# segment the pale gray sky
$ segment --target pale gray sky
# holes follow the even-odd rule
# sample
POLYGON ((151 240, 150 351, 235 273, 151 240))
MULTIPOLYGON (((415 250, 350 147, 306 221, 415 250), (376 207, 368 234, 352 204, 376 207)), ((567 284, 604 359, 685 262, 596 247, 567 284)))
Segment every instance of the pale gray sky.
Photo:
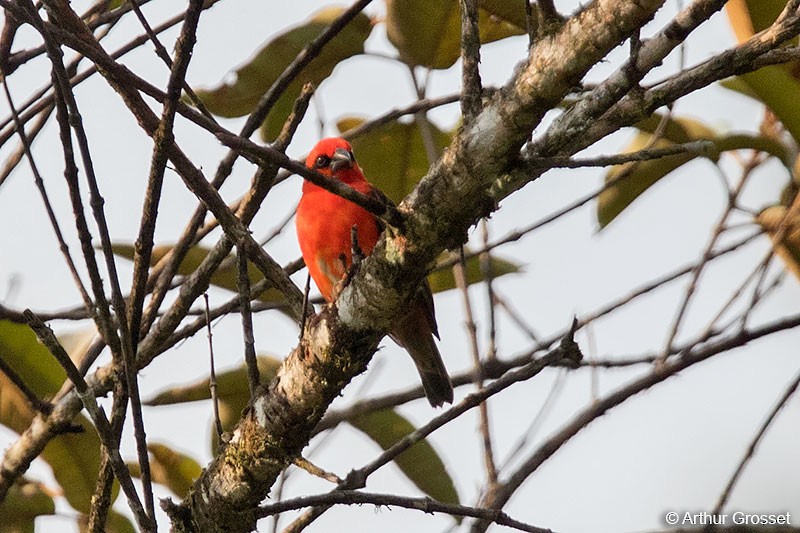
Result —
MULTIPOLYGON (((614 409, 570 442, 526 483, 506 509, 515 518, 560 532, 641 531, 662 527, 665 510, 709 512, 755 430, 797 368, 797 331, 775 336, 693 368, 614 409)), ((498 254, 524 265, 524 273, 497 280, 497 288, 539 333, 550 334, 566 327, 574 314, 588 313, 676 267, 698 260, 725 203, 718 173, 707 161, 697 161, 651 190, 609 227, 598 234, 592 203, 544 230, 498 250, 498 254)), ((17 280, 12 306, 53 310, 80 302, 61 259, 27 167, 23 165, 0 191, 0 297, 11 279, 17 280)), ((89 135, 113 240, 128 243, 135 239, 152 148, 116 96, 98 77, 76 90, 89 135)), ((272 34, 307 17, 320 4, 310 0, 281 3, 225 0, 204 15, 188 80, 195 87, 210 87, 247 58, 272 34)), ((800 439, 800 403, 795 398, 780 416, 732 496, 728 510, 793 513, 800 525, 800 460, 796 444, 800 439)), ((407 72, 399 65, 380 57, 361 57, 340 66, 317 94, 331 134, 335 118, 351 114, 372 116, 414 100, 407 72)), ((661 349, 686 280, 645 298, 591 327, 592 340, 582 331, 577 337, 586 355, 620 357, 661 349)), ((599 187, 602 169, 552 171, 507 200, 491 221, 491 235, 496 238, 539 219, 599 187)), ((542 405, 559 371, 553 369, 492 399, 489 403, 497 456, 503 458, 542 405)), ((454 478, 463 503, 472 504, 483 481, 476 413, 469 413, 431 436, 454 478)), ((145 409, 148 437, 193 454, 203 465, 209 461, 210 405, 145 409)), ((452 526, 451 518, 365 506, 333 509, 307 531, 443 531, 452 526)), ((685 330, 701 329, 731 291, 767 251, 768 243, 762 239, 746 252, 708 269, 685 330)), ((716 87, 678 102, 676 114, 702 118, 718 130, 754 131, 762 110, 748 100, 716 87)), ((140 374, 144 398, 171 385, 191 382, 208 374, 204 333, 159 358, 140 374)), ((436 297, 444 360, 452 371, 465 370, 470 364, 460 295, 453 291, 436 297)), ((354 431, 343 426, 312 458, 319 466, 342 475, 371 461, 380 450, 354 431)), ((592 401, 589 371, 569 372, 562 392, 535 439, 540 442, 592 401)), ((168 171, 157 234, 159 243, 172 243, 195 204, 176 174, 168 171)), ((417 375, 403 351, 388 341, 372 362, 381 369, 367 387, 370 394, 416 385, 417 375)), ((63 225, 69 227, 71 212, 65 196, 55 128, 50 127, 36 143, 38 160, 63 225)), ((484 84, 503 84, 526 49, 526 38, 520 37, 483 47, 481 68, 484 84)), ((273 313, 256 317, 258 351, 283 356, 295 345, 297 330, 288 320, 273 313)), ((686 63, 693 64, 734 43, 724 15, 717 15, 688 42, 686 63)), ((261 237, 296 204, 301 180, 293 178, 274 189, 252 228, 261 237)), ((175 133, 195 163, 211 174, 223 150, 213 138, 182 122, 175 133)), ((230 316, 214 324, 218 368, 242 364, 239 316, 230 316)), ((752 179, 745 194, 751 207, 759 208, 775 200, 787 177, 777 164, 752 179)), ((765 319, 795 312, 800 296, 797 280, 788 279, 759 316, 765 319)), ((167 71, 146 46, 123 61, 156 84, 164 85, 167 71)), ((367 489, 413 495, 418 493, 392 465, 371 476, 367 489)), ((501 314, 498 343, 501 358, 524 351, 531 342, 501 314)), ((40 58, 27 75, 13 75, 10 88, 18 102, 42 81, 23 87, 21 79, 48 80, 46 61, 40 58)), ((306 152, 318 138, 314 106, 289 151, 296 157, 306 152)), ((292 225, 267 250, 282 263, 299 255, 292 225)), ((458 65, 431 76, 431 95, 455 92, 460 83, 458 65)), ((253 169, 240 162, 222 192, 227 199, 237 198, 247 185, 253 169)), ((601 396, 645 369, 601 371, 597 377, 601 396)), ((323 482, 295 472, 284 496, 329 490, 323 482)), ((438 413, 420 400, 400 411, 420 425, 438 413)), ((472 287, 482 341, 486 339, 485 289, 472 287)), ((158 0, 144 10, 153 23, 174 12, 177 4, 158 0)), ((625 145, 629 132, 601 142, 588 153, 613 153, 625 145)), ((39 519, 36 531, 65 531, 73 520, 62 517, 39 519)), ((370 51, 392 52, 380 24, 366 45, 370 51)), ((111 50, 138 29, 132 18, 108 39, 111 50)), ((457 105, 432 113, 439 126, 452 127, 457 119, 457 105)), ((627 50, 618 50, 592 74, 594 79, 611 71, 627 50)), ((670 2, 648 30, 653 32, 675 12, 675 2, 670 2)), ((350 385, 335 405, 348 404, 364 377, 350 385)), ((38 461, 30 477, 51 479, 48 468, 38 461)), ((735 179, 738 165, 725 155, 722 167, 735 179)), ((0 448, 15 440, 11 432, 0 429, 0 448)), ((212 303, 227 300, 231 294, 211 289, 212 303)), ((130 279, 130 264, 120 261, 122 279, 130 279)), ((72 250, 79 251, 73 231, 66 231, 72 250)), ((673 54, 664 65, 667 73, 678 64, 673 54)), ((57 332, 72 329, 74 324, 54 323, 57 332)), ((135 457, 129 438, 122 452, 135 457)), ((168 44, 178 34, 175 29, 163 37, 168 44)), ((381 1, 367 11, 379 15, 381 1)), ((242 121, 225 121, 232 130, 242 121)))

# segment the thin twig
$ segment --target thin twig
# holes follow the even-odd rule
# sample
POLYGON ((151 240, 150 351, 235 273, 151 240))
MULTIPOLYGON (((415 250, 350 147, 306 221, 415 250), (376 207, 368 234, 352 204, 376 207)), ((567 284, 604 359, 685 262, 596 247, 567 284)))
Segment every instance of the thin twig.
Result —
MULTIPOLYGON (((724 230, 726 224, 734 209, 740 195, 750 175, 759 163, 760 159, 754 155, 750 162, 743 170, 742 175, 737 184, 728 194, 728 204, 716 225, 702 253, 701 258, 693 272, 690 281, 670 329, 664 347, 664 353, 670 351, 682 324, 683 319, 687 311, 697 286, 700 276, 708 264, 712 251, 724 230)), ((660 361, 661 363, 666 358, 665 354, 660 361)))
POLYGON ((92 496, 86 530, 91 533, 105 533, 108 514, 111 504, 111 491, 114 479, 113 470, 109 458, 109 454, 105 448, 101 448, 100 465, 95 486, 95 490, 92 496))
MULTIPOLYGON (((338 17, 317 37, 305 46, 295 58, 284 70, 256 105, 239 133, 242 138, 249 138, 259 127, 280 97, 297 76, 349 22, 353 20, 373 0, 357 0, 338 17)), ((235 151, 231 151, 221 161, 215 174, 215 181, 231 172, 234 164, 239 154, 235 151)))
MULTIPOLYGON (((487 358, 491 360, 496 358, 497 352, 497 330, 496 309, 497 301, 495 297, 494 282, 494 276, 492 258, 490 250, 479 255, 479 262, 482 276, 486 285, 488 305, 489 339, 489 345, 487 351, 487 358)), ((489 232, 487 219, 481 220, 481 230, 482 242, 484 249, 489 245, 489 232)), ((462 250, 462 262, 465 262, 462 250)))
MULTIPOLYGON (((429 514, 434 513, 444 513, 452 516, 480 518, 486 519, 492 522, 515 530, 536 533, 553 533, 551 530, 537 527, 516 520, 504 513, 481 508, 441 502, 428 498, 413 498, 400 496, 392 494, 382 494, 370 493, 352 490, 341 490, 318 495, 300 497, 265 506, 259 509, 259 516, 262 517, 312 506, 329 506, 338 504, 349 505, 357 505, 370 504, 379 507, 389 507, 393 506, 416 510, 429 514)), ((284 532, 295 531, 288 527, 284 532)))
POLYGON ((299 330, 299 339, 302 340, 305 334, 305 329, 308 318, 309 302, 310 282, 311 278, 310 273, 306 275, 306 280, 304 288, 304 293, 303 308, 304 310, 299 330))
MULTIPOLYGON (((433 128, 427 117, 427 113, 423 110, 419 110, 414 115, 416 125, 422 139, 424 149, 428 160, 428 163, 431 167, 440 156, 440 150, 433 133, 433 128)), ((427 82, 430 72, 430 70, 424 81, 419 81, 414 65, 408 65, 407 67, 418 101, 422 101, 426 98, 427 88, 427 82)))
POLYGON ((217 438, 217 442, 221 443, 223 431, 219 411, 219 400, 218 396, 213 345, 213 341, 211 325, 211 319, 209 315, 209 298, 207 293, 203 294, 205 305, 205 322, 207 330, 207 337, 209 353, 209 387, 212 404, 213 413, 217 438))
MULTIPOLYGON (((108 513, 113 503, 112 495, 114 478, 113 466, 111 463, 110 454, 106 446, 101 445, 101 462, 95 486, 88 521, 88 530, 92 533, 105 533, 108 513)), ((119 380, 115 383, 110 421, 111 435, 114 448, 118 450, 125 421, 128 399, 124 383, 119 380)))
POLYGON ((51 403, 41 400, 31 388, 26 384, 24 380, 5 360, 0 353, 0 370, 19 390, 33 409, 38 412, 46 415, 51 412, 53 407, 51 403))
MULTIPOLYGON (((703 345, 702 340, 695 340, 686 344, 685 348, 680 350, 681 357, 673 358, 660 365, 654 365, 649 373, 626 384, 578 412, 569 423, 543 442, 514 473, 509 475, 485 503, 487 507, 501 509, 526 479, 574 436, 611 409, 619 405, 639 393, 674 376, 689 367, 722 353, 728 353, 755 340, 773 333, 800 327, 800 314, 784 318, 761 327, 742 331, 703 345)), ((479 521, 471 528, 473 533, 483 532, 489 524, 479 521)))
MULTIPOLYGON (((419 99, 405 107, 392 109, 343 133, 342 137, 349 139, 360 137, 402 117, 409 115, 413 115, 447 105, 459 102, 460 98, 460 93, 440 97, 419 99)), ((489 92, 488 87, 483 90, 489 92)))
POLYGON ((602 167, 621 165, 627 163, 654 160, 674 155, 689 154, 702 157, 712 156, 714 152, 714 142, 706 140, 700 140, 658 148, 648 148, 628 153, 598 156, 582 159, 576 159, 569 156, 535 157, 531 157, 525 160, 525 164, 537 169, 546 168, 569 168, 602 167))
POLYGON ((303 457, 298 457, 294 462, 295 466, 304 470, 310 474, 335 484, 339 484, 343 482, 343 479, 333 473, 327 471, 315 465, 303 457))
MULTIPOLYGON (((47 31, 41 31, 51 60, 54 83, 66 105, 70 125, 75 134, 88 186, 92 211, 99 233, 109 279, 119 335, 122 364, 131 405, 135 437, 139 462, 142 472, 142 480, 145 508, 151 521, 155 524, 155 512, 147 445, 138 386, 138 379, 132 338, 126 313, 126 303, 122 294, 108 227, 103 207, 105 202, 100 192, 86 132, 78 106, 69 81, 69 76, 63 63, 61 51, 47 31)), ((44 2, 51 16, 55 13, 56 20, 60 15, 73 16, 74 12, 62 13, 50 2, 44 2)))
POLYGON ((797 390, 800 385, 800 372, 793 379, 785 390, 763 422, 761 426, 752 439, 746 451, 717 501, 711 514, 716 515, 720 514, 725 506, 733 489, 742 473, 752 457, 753 457, 760 442, 779 413, 787 403, 797 390))
MULTIPOLYGON (((759 302, 767 295, 769 291, 774 290, 779 284, 782 278, 783 272, 779 273, 770 284, 766 285, 770 264, 775 254, 767 253, 765 257, 757 268, 758 278, 753 289, 750 300, 746 310, 739 319, 740 327, 746 327, 753 313, 758 307, 759 302)), ((774 250, 769 251, 774 252, 774 250)))
MULTIPOLYGON (((452 267, 457 289, 461 292, 464 307, 465 321, 473 363, 474 383, 479 391, 483 386, 483 378, 481 374, 481 360, 477 334, 477 327, 474 319, 465 272, 466 268, 466 262, 464 258, 463 246, 460 251, 461 261, 452 267)), ((483 457, 487 480, 487 491, 491 491, 497 482, 497 469, 494 457, 487 404, 484 402, 479 405, 478 413, 479 419, 479 428, 483 450, 483 457)))
POLYGON ((96 427, 98 435, 108 451, 114 472, 127 498, 132 511, 140 528, 146 531, 156 532, 155 522, 147 514, 137 494, 127 467, 119 454, 119 447, 115 446, 111 427, 102 406, 98 406, 94 394, 50 328, 42 322, 29 309, 25 313, 29 326, 33 329, 40 341, 44 344, 65 370, 70 380, 74 385, 79 396, 96 427))
POLYGON ((394 206, 363 194, 342 182, 325 176, 297 161, 292 160, 284 154, 267 146, 260 146, 245 138, 232 134, 220 132, 215 136, 225 145, 234 150, 255 164, 262 165, 278 165, 335 194, 352 202, 377 216, 392 226, 400 229, 404 228, 403 216, 394 206))
POLYGON ((506 298, 499 296, 495 291, 494 296, 495 303, 501 307, 512 321, 534 342, 539 342, 540 338, 533 329, 522 317, 519 312, 513 309, 506 298))
MULTIPOLYGON (((368 477, 414 444, 422 440, 436 430, 514 384, 530 379, 555 362, 566 358, 579 361, 581 357, 580 350, 573 340, 576 324, 574 323, 562 341, 561 345, 542 357, 536 359, 521 367, 506 373, 501 377, 477 391, 468 395, 460 402, 434 418, 430 422, 407 435, 385 451, 374 460, 360 469, 351 471, 344 483, 339 486, 339 490, 347 490, 363 487, 368 477)), ((320 506, 310 510, 294 522, 286 531, 299 531, 327 510, 331 506, 320 506)))
MULTIPOLYGON (((158 128, 154 136, 154 146, 139 232, 135 246, 133 279, 130 298, 129 320, 134 351, 138 343, 149 270, 162 187, 168 158, 167 145, 164 139, 173 137, 173 132, 176 110, 196 39, 196 32, 203 5, 203 0, 192 0, 189 4, 176 48, 176 59, 174 63, 166 56, 171 69, 167 90, 167 95, 158 128)), ((158 51, 160 43, 141 13, 136 0, 131 1, 134 10, 156 45, 158 51)))
POLYGON ((511 463, 533 439, 537 432, 541 427, 548 414, 551 412, 554 405, 563 388, 567 374, 566 370, 562 369, 557 374, 544 401, 531 421, 528 427, 514 445, 500 466, 500 470, 505 470, 511 463))
MULTIPOLYGON (((274 500, 278 502, 283 500, 283 493, 288 477, 288 469, 284 469, 279 475, 274 492, 274 500)), ((272 532, 277 533, 278 531, 281 515, 280 513, 277 513, 272 516, 272 532)))
POLYGON ((250 304, 250 282, 248 268, 247 251, 240 245, 237 249, 237 285, 239 293, 239 308, 242 321, 242 328, 244 340, 244 357, 247 368, 247 375, 251 401, 255 400, 260 379, 260 375, 255 350, 255 344, 253 328, 252 315, 250 304))
MULTIPOLYGON (((22 160, 26 152, 26 145, 22 141, 16 151, 8 155, 3 162, 2 170, 0 168, 0 187, 9 178, 22 160)), ((51 104, 42 110, 31 127, 30 133, 26 134, 28 138, 28 145, 32 145, 33 141, 41 132, 51 116, 55 106, 51 104)), ((24 124, 14 106, 10 103, 12 110, 12 118, 15 117, 13 113, 17 113, 17 119, 15 119, 15 129, 11 131, 23 131, 24 124)), ((9 82, 6 77, 4 84, 9 82)))

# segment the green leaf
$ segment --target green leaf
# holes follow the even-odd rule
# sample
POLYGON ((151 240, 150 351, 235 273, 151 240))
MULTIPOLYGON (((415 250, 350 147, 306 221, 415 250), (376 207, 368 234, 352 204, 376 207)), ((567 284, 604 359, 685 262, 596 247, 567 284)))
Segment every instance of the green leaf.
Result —
POLYGON ((776 252, 785 264, 787 269, 800 281, 800 217, 796 213, 793 219, 783 221, 788 212, 787 206, 777 205, 764 209, 756 218, 756 222, 770 235, 776 252), (783 238, 780 242, 776 242, 777 233, 783 223, 785 227, 783 238))
MULTIPOLYGON (((388 38, 398 50, 402 59, 409 64, 438 69, 446 69, 453 65, 460 56, 460 30, 461 26, 458 0, 387 0, 386 22, 388 38)), ((506 0, 481 0, 479 4, 479 30, 481 43, 488 43, 512 36, 526 34, 526 21, 523 2, 510 2, 506 0)))
MULTIPOLYGON (((260 99, 305 46, 321 34, 345 9, 340 7, 328 7, 315 14, 303 24, 274 37, 256 53, 254 57, 235 71, 235 81, 228 83, 224 81, 214 89, 196 91, 199 97, 212 113, 226 117, 236 117, 245 115, 251 112, 260 99)), ((304 84, 308 82, 318 85, 329 76, 340 61, 364 52, 364 43, 371 33, 373 23, 367 15, 360 13, 335 37, 325 46, 319 55, 308 64, 287 88, 272 109, 262 127, 262 137, 269 142, 277 136, 304 84)))
POLYGON ((35 532, 34 523, 36 516, 55 515, 55 504, 50 492, 43 484, 27 480, 23 478, 10 487, 4 500, 0 502, 0 533, 10 533, 35 532))
POLYGON ((200 476, 202 469, 199 463, 189 456, 174 450, 163 444, 151 443, 147 446, 152 458, 151 465, 153 481, 169 488, 174 494, 182 499, 187 496, 195 480, 200 476))
MULTIPOLYGON (((234 256, 230 256, 216 272, 211 277, 211 284, 234 292, 238 291, 237 285, 238 273, 234 256)), ((189 275, 198 267, 209 253, 209 249, 199 245, 191 248, 178 268, 178 275, 189 275)), ((269 288, 257 298, 263 302, 269 302, 277 304, 285 302, 283 295, 277 289, 269 288)), ((112 246, 112 250, 116 255, 132 260, 134 256, 134 247, 129 244, 117 243, 112 246)), ((170 245, 154 246, 151 258, 151 266, 155 265, 174 247, 170 245)), ((248 272, 251 285, 263 280, 263 276, 256 266, 248 261, 248 272)))
POLYGON ((722 86, 748 96, 753 97, 766 105, 780 120, 796 141, 800 142, 800 108, 797 104, 797 96, 800 92, 800 81, 791 73, 789 65, 771 65, 750 73, 744 74, 738 77, 739 84, 723 82, 722 86))
MULTIPOLYGON (((127 517, 111 509, 110 509, 108 513, 104 531, 106 533, 136 533, 136 529, 127 517)), ((78 520, 78 525, 80 533, 84 533, 88 531, 88 515, 81 515, 78 520)))
MULTIPOLYGON (((433 293, 442 292, 456 288, 455 278, 453 277, 452 267, 448 266, 443 268, 438 268, 431 273, 428 278, 433 293)), ((493 256, 491 259, 491 273, 493 278, 498 278, 507 274, 517 273, 522 269, 519 265, 509 261, 493 256)), ((480 260, 479 256, 474 256, 467 259, 465 268, 466 280, 468 285, 483 282, 485 279, 481 269, 480 260)), ((439 257, 439 263, 448 262, 458 255, 454 252, 446 252, 439 257)))
MULTIPOLYGON (((81 512, 88 512, 100 463, 99 451, 100 443, 93 425, 82 415, 75 418, 73 422, 82 428, 82 432, 57 435, 47 444, 41 456, 52 468, 54 476, 64 491, 64 495, 72 507, 81 512)), ((17 372, 26 384, 42 399, 50 398, 57 392, 66 377, 65 373, 46 348, 38 342, 35 335, 27 326, 0 320, 0 357, 17 372)), ((0 373, 0 423, 19 433, 24 432, 33 420, 36 414, 20 391, 4 375, 0 373)))
MULTIPOLYGON (((149 406, 172 405, 210 399, 210 380, 206 378, 188 385, 172 387, 161 392, 151 399, 142 403, 149 406)), ((218 398, 222 399, 239 397, 243 394, 249 395, 246 371, 246 365, 237 368, 217 373, 216 378, 218 398)), ((262 382, 269 382, 275 375, 282 362, 272 356, 260 355, 257 360, 262 382)))
MULTIPOLYGON (((38 340, 35 334, 27 325, 19 324, 4 320, 0 320, 0 356, 21 378, 34 393, 41 399, 49 399, 57 392, 66 379, 66 373, 51 353, 38 340)), ((20 432, 19 426, 9 425, 15 431, 20 432)), ((6 421, 1 421, 6 425, 6 421)))
MULTIPOLYGON (((399 203, 416 185, 429 169, 429 162, 420 130, 415 121, 408 122, 392 121, 377 128, 368 134, 352 139, 353 150, 357 160, 368 180, 380 189, 395 203, 399 203)), ((440 130, 431 124, 432 133, 439 153, 449 144, 452 136, 440 130)), ((356 117, 346 117, 337 122, 338 130, 343 133, 362 124, 366 120, 356 117)))
MULTIPOLYGON (((395 458, 395 463, 410 481, 425 494, 436 500, 448 503, 459 504, 459 497, 452 480, 440 457, 428 441, 422 440, 411 447, 395 458)), ((416 429, 408 420, 393 410, 388 409, 360 415, 349 421, 351 425, 365 434, 382 448, 386 450, 416 429)))
POLYGON ((755 34, 769 27, 777 18, 786 5, 786 0, 729 0, 725 6, 731 25, 738 40, 741 43, 747 40, 755 34))
POLYGON ((661 119, 661 115, 655 115, 635 125, 639 131, 622 153, 631 153, 647 148, 663 148, 694 141, 707 141, 707 149, 703 151, 692 151, 650 160, 628 163, 611 167, 607 172, 605 178, 606 183, 616 181, 598 196, 597 209, 597 217, 601 230, 606 226, 643 193, 653 185, 679 167, 699 157, 706 157, 716 161, 722 152, 743 149, 749 149, 761 151, 777 157, 786 165, 790 152, 782 143, 768 136, 755 136, 738 134, 722 135, 718 134, 698 121, 684 118, 673 118, 668 121, 661 137, 654 144, 652 135, 656 130, 661 119))
POLYGON ((732 77, 719 82, 721 86, 729 90, 737 92, 752 99, 757 100, 759 99, 757 95, 744 80, 739 77, 732 77))
MULTIPOLYGON (((676 144, 680 144, 702 139, 710 139, 716 137, 718 133, 701 122, 684 117, 677 118, 673 117, 666 121, 661 138, 676 144)), ((664 119, 664 115, 657 113, 656 113, 634 125, 636 129, 644 133, 654 134, 661 127, 661 123, 664 119)))
MULTIPOLYGON (((694 155, 687 153, 646 161, 614 166, 607 173, 605 179, 606 183, 614 180, 618 180, 615 184, 600 193, 598 198, 597 217, 601 229, 605 227, 646 190, 675 169, 693 159, 694 155)), ((652 138, 651 134, 637 133, 632 143, 625 148, 624 153, 639 151, 648 146, 652 138)), ((666 140, 657 140, 651 148, 662 148, 674 144, 666 140)))
MULTIPOLYGON (((246 366, 242 365, 238 368, 218 373, 216 377, 220 419, 224 431, 228 431, 233 428, 240 419, 242 412, 249 402, 249 390, 246 366)), ((204 379, 188 385, 175 387, 163 391, 143 404, 152 406, 176 404, 211 399, 209 379, 204 379)), ((274 357, 262 355, 257 358, 262 383, 267 383, 274 378, 282 362, 274 357)), ((212 431, 211 451, 217 450, 217 438, 216 431, 212 431)))
MULTIPOLYGON (((100 443, 93 425, 82 414, 73 420, 74 426, 82 428, 79 433, 61 434, 51 439, 41 454, 41 458, 49 464, 57 481, 62 488, 65 498, 74 509, 83 512, 89 511, 100 462, 99 451, 100 443)), ((5 375, 0 374, 0 419, 4 425, 19 433, 23 432, 33 420, 36 414, 28 404, 21 392, 12 384, 5 375)))
MULTIPOLYGON (((79 425, 82 429, 80 433, 58 435, 49 442, 40 456, 51 466, 54 476, 64 491, 64 495, 71 506, 80 512, 88 513, 91 507, 91 498, 93 494, 100 466, 100 440, 92 423, 86 417, 80 416, 73 419, 73 423, 79 425)), ((116 498, 117 487, 112 498, 116 498)))
MULTIPOLYGON (((740 76, 722 83, 723 87, 734 90, 758 100, 765 104, 780 120, 796 141, 800 142, 800 111, 797 105, 797 95, 800 90, 800 60, 780 65, 772 65, 740 76), (738 80, 737 84, 732 80, 738 80)), ((732 26, 739 42, 744 42, 757 33, 769 27, 777 18, 786 5, 786 0, 731 0, 725 5, 732 26)), ((790 41, 796 43, 798 39, 794 38, 790 41)))

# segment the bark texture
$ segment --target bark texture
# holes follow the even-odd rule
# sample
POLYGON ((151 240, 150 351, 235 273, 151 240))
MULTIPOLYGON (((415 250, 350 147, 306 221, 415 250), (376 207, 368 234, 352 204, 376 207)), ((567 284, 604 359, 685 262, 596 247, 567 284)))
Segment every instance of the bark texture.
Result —
POLYGON ((250 531, 255 525, 255 508, 267 495, 281 471, 291 463, 305 445, 328 405, 353 377, 364 371, 377 345, 439 253, 465 243, 468 228, 498 207, 491 187, 512 169, 526 140, 548 110, 554 107, 583 77, 587 71, 653 16, 663 0, 638 1, 600 0, 569 21, 558 33, 537 43, 508 84, 491 99, 469 125, 463 129, 412 194, 398 208, 408 217, 404 233, 388 231, 335 302, 313 320, 300 345, 288 358, 275 380, 261 393, 218 456, 203 473, 189 498, 182 504, 187 512, 174 513, 176 530, 212 532, 250 531))

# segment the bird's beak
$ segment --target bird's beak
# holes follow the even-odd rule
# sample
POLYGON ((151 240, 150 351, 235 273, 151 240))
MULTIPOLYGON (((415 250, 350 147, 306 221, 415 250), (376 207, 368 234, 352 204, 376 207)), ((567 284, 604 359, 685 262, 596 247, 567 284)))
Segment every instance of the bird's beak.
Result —
POLYGON ((336 172, 338 170, 342 168, 348 168, 352 166, 354 162, 353 158, 350 152, 343 148, 336 148, 333 155, 331 159, 330 167, 332 172, 336 172))

